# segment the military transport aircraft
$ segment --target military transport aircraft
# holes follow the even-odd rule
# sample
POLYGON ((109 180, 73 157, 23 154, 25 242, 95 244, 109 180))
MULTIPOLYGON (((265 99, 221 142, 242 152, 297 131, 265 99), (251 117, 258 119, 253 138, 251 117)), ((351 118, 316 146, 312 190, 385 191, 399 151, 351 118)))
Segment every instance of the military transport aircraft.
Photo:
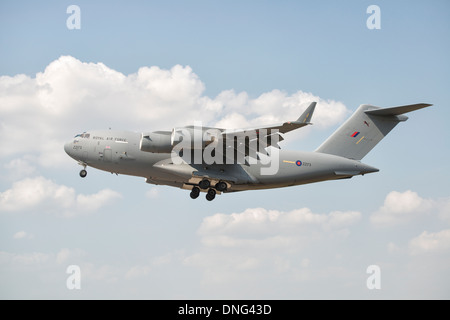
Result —
POLYGON ((362 158, 400 122, 408 120, 404 113, 431 106, 425 103, 386 108, 381 108, 365 104, 360 106, 350 118, 313 152, 281 150, 278 144, 288 132, 309 125, 317 102, 312 102, 297 120, 274 125, 245 129, 227 129, 204 127, 198 124, 171 130, 139 133, 126 131, 105 130, 89 131, 77 135, 64 146, 66 153, 84 167, 79 173, 83 179, 87 174, 87 166, 113 173, 145 177, 147 183, 171 186, 189 190, 191 198, 196 199, 201 192, 205 192, 207 200, 212 201, 217 194, 240 191, 286 187, 328 180, 345 179, 380 170, 361 162, 362 158))

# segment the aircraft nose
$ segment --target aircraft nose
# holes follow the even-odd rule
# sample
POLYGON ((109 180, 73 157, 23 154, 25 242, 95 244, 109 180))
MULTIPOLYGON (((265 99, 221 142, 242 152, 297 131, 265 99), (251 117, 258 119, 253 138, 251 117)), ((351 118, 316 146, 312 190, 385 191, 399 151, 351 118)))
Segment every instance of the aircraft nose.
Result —
POLYGON ((64 149, 67 154, 70 155, 71 155, 72 146, 72 142, 70 141, 71 142, 66 142, 64 145, 64 149))

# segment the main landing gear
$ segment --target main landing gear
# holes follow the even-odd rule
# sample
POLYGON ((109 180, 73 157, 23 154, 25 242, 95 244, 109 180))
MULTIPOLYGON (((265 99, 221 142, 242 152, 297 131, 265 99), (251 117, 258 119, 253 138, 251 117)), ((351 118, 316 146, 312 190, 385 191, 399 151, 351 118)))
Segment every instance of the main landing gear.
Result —
POLYGON ((214 187, 211 187, 211 183, 209 180, 203 179, 205 180, 200 181, 198 185, 199 186, 194 186, 191 191, 190 196, 193 200, 194 199, 198 198, 200 193, 201 189, 205 190, 208 189, 206 196, 207 201, 211 201, 215 199, 218 190, 220 192, 226 191, 227 187, 226 183, 222 181, 216 183, 214 187))
POLYGON ((199 198, 198 197, 200 193, 200 189, 199 188, 195 186, 194 188, 193 186, 192 192, 191 190, 190 197, 193 199, 199 198))
POLYGON ((216 195, 216 190, 211 188, 211 189, 208 190, 206 197, 207 200, 210 201, 214 200, 214 199, 216 195))

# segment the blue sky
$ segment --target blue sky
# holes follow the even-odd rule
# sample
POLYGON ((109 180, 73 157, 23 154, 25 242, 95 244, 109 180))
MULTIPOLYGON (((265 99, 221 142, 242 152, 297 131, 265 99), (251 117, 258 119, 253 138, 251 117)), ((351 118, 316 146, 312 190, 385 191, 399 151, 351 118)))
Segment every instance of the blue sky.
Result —
POLYGON ((449 146, 450 21, 448 1, 321 1, 317 2, 289 1, 44 1, 1 1, 0 10, 0 129, 3 134, 0 185, 0 298, 267 298, 271 299, 330 298, 449 298, 450 237, 449 146), (337 182, 328 182, 283 189, 221 195, 214 202, 192 201, 185 190, 147 185, 143 179, 114 175, 90 169, 87 179, 78 178, 79 166, 63 153, 63 143, 78 132, 100 128, 139 130, 167 129, 199 119, 208 124, 258 123, 264 119, 288 120, 301 113, 312 96, 320 102, 312 126, 287 136, 283 148, 314 151, 360 104, 367 103, 385 107, 423 102, 435 104, 430 108, 412 113, 409 120, 395 128, 363 161, 380 169, 379 173, 337 182), (67 265, 79 265, 82 273, 82 290, 68 290, 65 286, 67 265), (382 290, 368 290, 365 284, 367 266, 374 264, 381 267, 382 290), (81 30, 68 30, 66 8, 75 3, 81 9, 81 30), (374 4, 381 8, 381 30, 368 30, 366 7, 374 4), (293 222, 296 232, 280 223, 296 214, 314 218, 305 224, 293 222), (251 217, 267 218, 271 213, 279 218, 259 228, 251 217), (281 110, 276 103, 289 105, 281 110), (222 228, 214 230, 214 220, 222 228))

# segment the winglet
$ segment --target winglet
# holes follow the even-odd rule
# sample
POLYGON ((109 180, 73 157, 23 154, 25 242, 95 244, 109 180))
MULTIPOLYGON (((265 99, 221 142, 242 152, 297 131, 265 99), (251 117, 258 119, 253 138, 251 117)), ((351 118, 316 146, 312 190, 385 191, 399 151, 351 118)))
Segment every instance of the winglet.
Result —
POLYGON ((316 102, 312 102, 309 106, 304 112, 297 120, 296 122, 306 123, 310 123, 314 110, 315 110, 316 102))

